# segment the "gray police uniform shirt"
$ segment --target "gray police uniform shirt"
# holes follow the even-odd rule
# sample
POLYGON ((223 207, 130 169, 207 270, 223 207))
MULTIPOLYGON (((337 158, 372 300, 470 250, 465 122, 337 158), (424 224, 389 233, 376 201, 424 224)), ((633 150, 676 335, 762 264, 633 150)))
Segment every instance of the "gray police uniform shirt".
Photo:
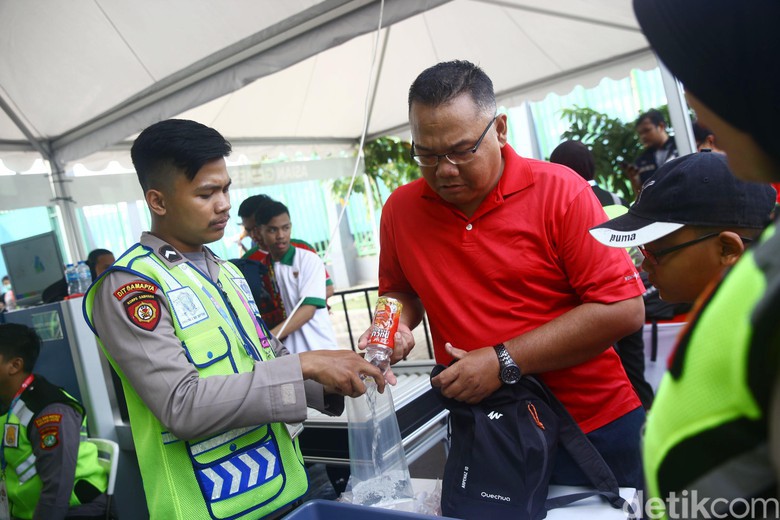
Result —
MULTIPOLYGON (((160 305, 159 324, 151 331, 138 326, 128 317, 122 301, 113 296, 114 291, 139 277, 127 272, 111 271, 96 293, 93 309, 93 321, 98 334, 106 349, 146 405, 163 424, 180 439, 188 440, 218 433, 226 430, 275 422, 297 423, 306 419, 307 405, 329 415, 340 415, 343 410, 343 397, 333 395, 325 396, 322 385, 314 381, 303 381, 299 356, 289 354, 280 341, 270 337, 277 359, 256 363, 252 372, 202 378, 187 358, 179 340, 175 334, 171 315, 166 305, 160 305)), ((140 244, 149 247, 169 268, 188 261, 182 254, 171 255, 171 261, 158 251, 172 246, 149 233, 142 233, 140 244)), ((222 261, 204 247, 208 276, 216 281, 222 261)), ((157 296, 165 302, 164 293, 158 289, 157 296)))
POLYGON ((52 448, 44 448, 38 429, 34 427, 27 430, 29 440, 36 458, 35 465, 38 476, 41 480, 42 487, 34 518, 39 519, 55 519, 64 518, 68 515, 98 516, 105 513, 107 503, 105 494, 86 504, 70 507, 69 503, 74 486, 74 479, 81 437, 82 415, 71 406, 61 403, 53 403, 43 408, 36 416, 59 415, 60 421, 56 424, 58 441, 52 448))

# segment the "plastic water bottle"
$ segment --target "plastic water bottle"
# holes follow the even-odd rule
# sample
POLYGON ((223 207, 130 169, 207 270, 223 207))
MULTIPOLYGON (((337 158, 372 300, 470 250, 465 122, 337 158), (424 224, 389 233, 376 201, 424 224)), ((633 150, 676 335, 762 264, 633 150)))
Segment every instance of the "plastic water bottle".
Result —
POLYGON ((78 292, 84 294, 92 283, 91 271, 84 261, 79 261, 76 270, 77 275, 78 279, 78 292))
POLYGON ((68 263, 64 272, 66 281, 67 282, 68 292, 69 295, 76 294, 79 292, 79 287, 78 276, 75 265, 71 263, 69 265, 68 263))
POLYGON ((378 367, 384 374, 389 367, 394 345, 394 337, 398 328, 401 311, 403 306, 401 302, 393 298, 385 297, 380 297, 377 302, 374 318, 366 349, 365 360, 378 367))

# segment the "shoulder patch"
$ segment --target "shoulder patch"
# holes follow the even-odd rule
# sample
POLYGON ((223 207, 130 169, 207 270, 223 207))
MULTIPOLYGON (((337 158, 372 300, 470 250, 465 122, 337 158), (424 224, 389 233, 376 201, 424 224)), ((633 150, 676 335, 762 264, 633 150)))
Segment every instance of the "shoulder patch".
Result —
POLYGON ((166 261, 171 263, 176 262, 182 259, 181 255, 171 246, 166 244, 159 249, 158 252, 166 261))
POLYGON ((154 330, 159 322, 160 318, 160 303, 157 297, 153 294, 144 293, 133 296, 124 302, 126 313, 131 322, 140 328, 149 331, 154 330))
POLYGON ((153 284, 143 280, 137 280, 125 284, 118 288, 113 294, 118 300, 122 300, 126 296, 134 292, 142 292, 154 294, 158 288, 153 284))
POLYGON ((50 426, 39 430, 40 438, 40 448, 44 450, 49 450, 55 448, 59 443, 59 426, 50 426))
POLYGON ((39 429, 48 424, 60 423, 62 419, 62 414, 47 414, 39 417, 35 419, 34 423, 35 427, 39 429))

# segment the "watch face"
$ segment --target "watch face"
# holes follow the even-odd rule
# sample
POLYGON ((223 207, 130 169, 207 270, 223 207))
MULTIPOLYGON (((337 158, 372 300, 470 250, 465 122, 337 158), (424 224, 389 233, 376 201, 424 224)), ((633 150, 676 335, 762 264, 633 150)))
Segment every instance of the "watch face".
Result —
POLYGON ((501 379, 503 383, 508 384, 514 384, 518 382, 521 377, 521 371, 517 366, 511 365, 502 368, 501 373, 501 379))

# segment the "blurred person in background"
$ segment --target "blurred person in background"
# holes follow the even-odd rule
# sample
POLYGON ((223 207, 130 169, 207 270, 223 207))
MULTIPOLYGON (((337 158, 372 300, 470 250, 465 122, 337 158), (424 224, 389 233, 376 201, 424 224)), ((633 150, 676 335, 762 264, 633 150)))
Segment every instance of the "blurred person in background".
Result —
POLYGON ((7 275, 2 278, 3 296, 4 311, 11 311, 15 310, 17 305, 15 296, 10 279, 11 278, 7 275))
POLYGON ((639 116, 635 123, 635 128, 640 141, 644 148, 643 152, 637 157, 633 163, 624 165, 624 172, 628 177, 636 194, 640 192, 642 186, 660 166, 679 155, 674 138, 670 137, 666 130, 668 126, 662 113, 655 109, 651 109, 639 116))
MULTIPOLYGON (((97 248, 89 253, 86 263, 90 270, 93 282, 95 280, 115 262, 115 258, 112 252, 106 249, 97 248)), ((42 303, 50 303, 64 300, 68 295, 68 289, 67 282, 64 276, 61 279, 47 287, 42 294, 42 303)))

